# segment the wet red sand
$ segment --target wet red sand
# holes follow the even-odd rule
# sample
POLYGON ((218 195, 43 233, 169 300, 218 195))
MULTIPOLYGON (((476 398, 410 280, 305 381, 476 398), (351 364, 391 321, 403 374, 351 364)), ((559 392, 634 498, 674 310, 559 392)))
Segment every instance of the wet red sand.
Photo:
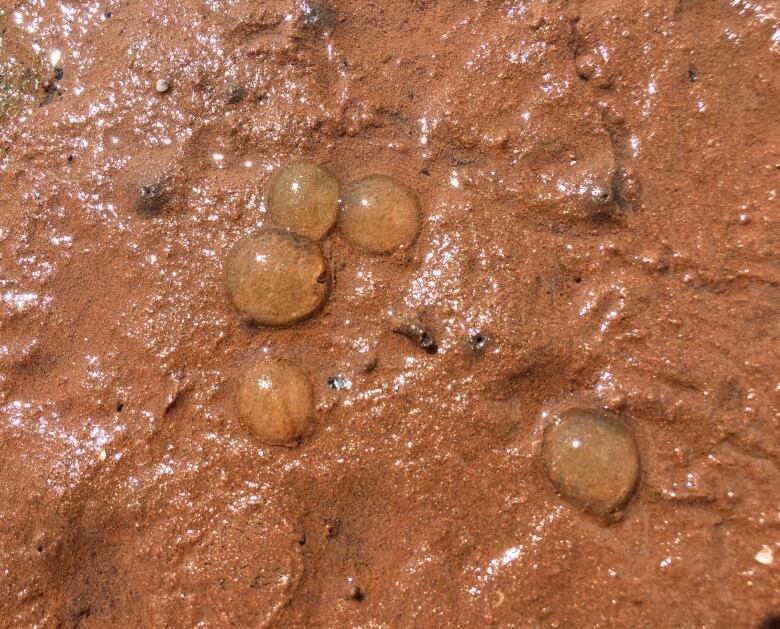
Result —
POLYGON ((3 626, 566 627, 751 627, 780 612, 780 533, 778 179, 780 160, 780 23, 774 1, 681 0, 322 2, 205 0, 84 2, 1 0, 5 47, 35 57, 45 76, 0 120, 0 621, 3 626), (345 183, 376 172, 396 177, 418 193, 424 222, 412 247, 384 258, 353 251, 337 230, 323 245, 335 273, 332 294, 320 313, 296 327, 272 331, 244 326, 222 291, 222 263, 235 241, 266 223, 264 194, 275 171, 298 159, 325 164, 345 183), (643 467, 637 491, 615 523, 602 522, 557 495, 538 461, 541 430, 552 413, 573 403, 618 413, 636 436, 643 467), (298 448, 266 447, 237 419, 230 392, 241 362, 261 352, 294 360, 310 375, 317 404, 313 431, 298 448), (400 317, 432 333, 439 351, 431 354, 394 330, 400 317), (162 181, 161 203, 138 205, 138 186, 162 181), (159 78, 171 81, 168 93, 155 92, 159 78))

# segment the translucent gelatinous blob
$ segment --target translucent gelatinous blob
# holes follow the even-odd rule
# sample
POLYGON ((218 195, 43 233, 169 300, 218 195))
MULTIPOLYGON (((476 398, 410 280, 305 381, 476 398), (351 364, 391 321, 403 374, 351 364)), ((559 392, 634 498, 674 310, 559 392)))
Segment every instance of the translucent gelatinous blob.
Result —
POLYGON ((272 180, 268 195, 268 207, 270 215, 277 226, 287 228, 299 234, 315 240, 323 239, 334 226, 338 216, 338 205, 340 186, 338 179, 327 170, 319 166, 301 163, 292 165, 284 169, 272 180))
POLYGON ((319 246, 309 240, 287 231, 272 229, 255 233, 240 240, 229 253, 226 263, 224 279, 228 295, 241 314, 253 323, 268 326, 287 326, 303 320, 314 314, 324 303, 329 293, 330 279, 329 267, 319 246))
POLYGON ((313 407, 313 393, 310 381, 304 372, 294 363, 284 359, 263 357, 252 362, 245 366, 239 378, 236 394, 236 406, 239 417, 252 429, 263 442, 274 445, 294 445, 306 432, 311 418, 313 407))
POLYGON ((594 515, 607 516, 624 506, 635 490, 640 474, 640 458, 635 438, 626 425, 616 416, 597 410, 578 408, 571 408, 557 415, 545 429, 541 451, 542 460, 547 476, 561 495, 594 515))
POLYGON ((340 228, 346 239, 356 247, 366 252, 374 254, 385 254, 409 245, 415 240, 420 228, 420 212, 417 200, 413 192, 405 185, 390 177, 382 175, 374 175, 359 180, 346 187, 342 196, 342 211, 340 228))

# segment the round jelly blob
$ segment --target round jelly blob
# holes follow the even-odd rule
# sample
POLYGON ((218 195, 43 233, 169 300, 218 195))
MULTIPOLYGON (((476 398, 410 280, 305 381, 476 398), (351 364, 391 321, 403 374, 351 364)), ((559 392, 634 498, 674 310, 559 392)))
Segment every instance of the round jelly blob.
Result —
POLYGON ((249 320, 259 325, 281 327, 299 322, 311 316, 321 307, 328 295, 330 277, 328 264, 317 244, 290 232, 274 229, 255 233, 240 240, 229 253, 225 267, 225 283, 228 295, 240 313, 249 320))
POLYGON ((296 364, 284 359, 262 358, 251 363, 245 367, 239 379, 236 394, 236 406, 239 417, 250 427, 263 442, 273 445, 294 445, 305 433, 308 427, 313 407, 313 395, 311 383, 306 375, 296 364))
POLYGON ((574 408, 559 413, 545 429, 541 449, 542 462, 548 477, 559 493, 565 498, 597 516, 605 517, 623 507, 633 494, 638 481, 640 470, 640 460, 637 445, 633 434, 619 418, 611 414, 592 409, 574 408))
POLYGON ((338 214, 338 204, 340 192, 340 184, 336 177, 327 170, 319 166, 302 163, 292 165, 284 169, 272 180, 268 195, 268 210, 275 224, 314 240, 319 240, 325 237, 335 224, 338 214))
POLYGON ((390 177, 382 175, 374 175, 359 180, 347 186, 342 196, 342 211, 340 227, 347 240, 359 249, 372 254, 387 254, 397 249, 410 245, 417 236, 420 226, 420 212, 417 200, 413 192, 405 185, 390 177))

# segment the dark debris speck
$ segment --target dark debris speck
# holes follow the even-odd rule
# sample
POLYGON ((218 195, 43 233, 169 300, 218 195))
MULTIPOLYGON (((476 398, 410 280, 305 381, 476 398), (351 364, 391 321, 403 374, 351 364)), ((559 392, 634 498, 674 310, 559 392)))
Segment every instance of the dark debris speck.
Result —
POLYGON ((154 215, 161 211, 168 203, 171 196, 170 185, 170 181, 168 177, 159 175, 150 177, 140 183, 136 190, 135 204, 136 208, 142 215, 149 216, 154 215))
POLYGON ((482 352, 487 344, 487 339, 486 335, 481 332, 477 332, 471 336, 469 340, 470 345, 473 351, 478 352, 482 352))
POLYGON ((436 354, 438 351, 438 347, 431 333, 429 332, 420 325, 416 323, 403 321, 393 328, 393 332, 406 337, 413 341, 420 347, 430 354, 436 354))
POLYGON ((325 531, 327 539, 332 539, 336 538, 339 534, 341 527, 341 521, 338 519, 327 520, 326 524, 325 531))
POLYGON ((233 86, 229 88, 226 96, 226 100, 227 104, 236 104, 240 102, 245 98, 246 94, 245 90, 240 86, 233 86))

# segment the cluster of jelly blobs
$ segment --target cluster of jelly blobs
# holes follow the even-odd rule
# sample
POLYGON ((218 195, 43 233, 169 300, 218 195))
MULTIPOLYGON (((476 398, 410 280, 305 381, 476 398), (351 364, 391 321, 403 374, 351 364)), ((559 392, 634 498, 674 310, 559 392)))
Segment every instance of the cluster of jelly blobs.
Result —
MULTIPOLYGON (((420 214, 417 198, 408 187, 388 176, 372 175, 349 184, 343 191, 337 177, 321 166, 301 163, 284 168, 272 181, 266 198, 271 225, 244 237, 235 244, 226 259, 224 277, 227 294, 242 317, 256 325, 272 327, 290 326, 309 318, 322 308, 331 291, 330 265, 319 243, 333 231, 337 224, 345 239, 360 251, 376 255, 387 254, 412 244, 419 230, 420 214)), ((277 445, 294 445, 306 433, 313 407, 313 394, 310 382, 299 366, 286 359, 261 357, 244 364, 236 389, 237 413, 265 443, 277 445)))
MULTIPOLYGON (((339 181, 331 172, 317 165, 295 164, 281 171, 271 183, 267 199, 271 225, 239 240, 228 255, 225 267, 225 283, 229 297, 241 315, 256 325, 275 327, 291 326, 312 316, 323 306, 331 291, 330 266, 319 244, 337 225, 345 239, 360 251, 375 255, 387 254, 412 244, 420 228, 420 210, 414 194, 400 182, 383 175, 373 175, 351 183, 342 191, 339 181)), ((561 495, 594 515, 607 518, 618 512, 632 496, 639 480, 640 460, 635 437, 619 417, 601 411, 585 408, 570 408, 554 416, 546 425, 541 446, 541 462, 547 476, 561 495)), ((248 362, 241 371, 236 389, 236 405, 239 416, 264 442, 275 445, 294 445, 306 434, 313 409, 313 393, 310 381, 299 365, 278 357, 262 357, 248 362)))

